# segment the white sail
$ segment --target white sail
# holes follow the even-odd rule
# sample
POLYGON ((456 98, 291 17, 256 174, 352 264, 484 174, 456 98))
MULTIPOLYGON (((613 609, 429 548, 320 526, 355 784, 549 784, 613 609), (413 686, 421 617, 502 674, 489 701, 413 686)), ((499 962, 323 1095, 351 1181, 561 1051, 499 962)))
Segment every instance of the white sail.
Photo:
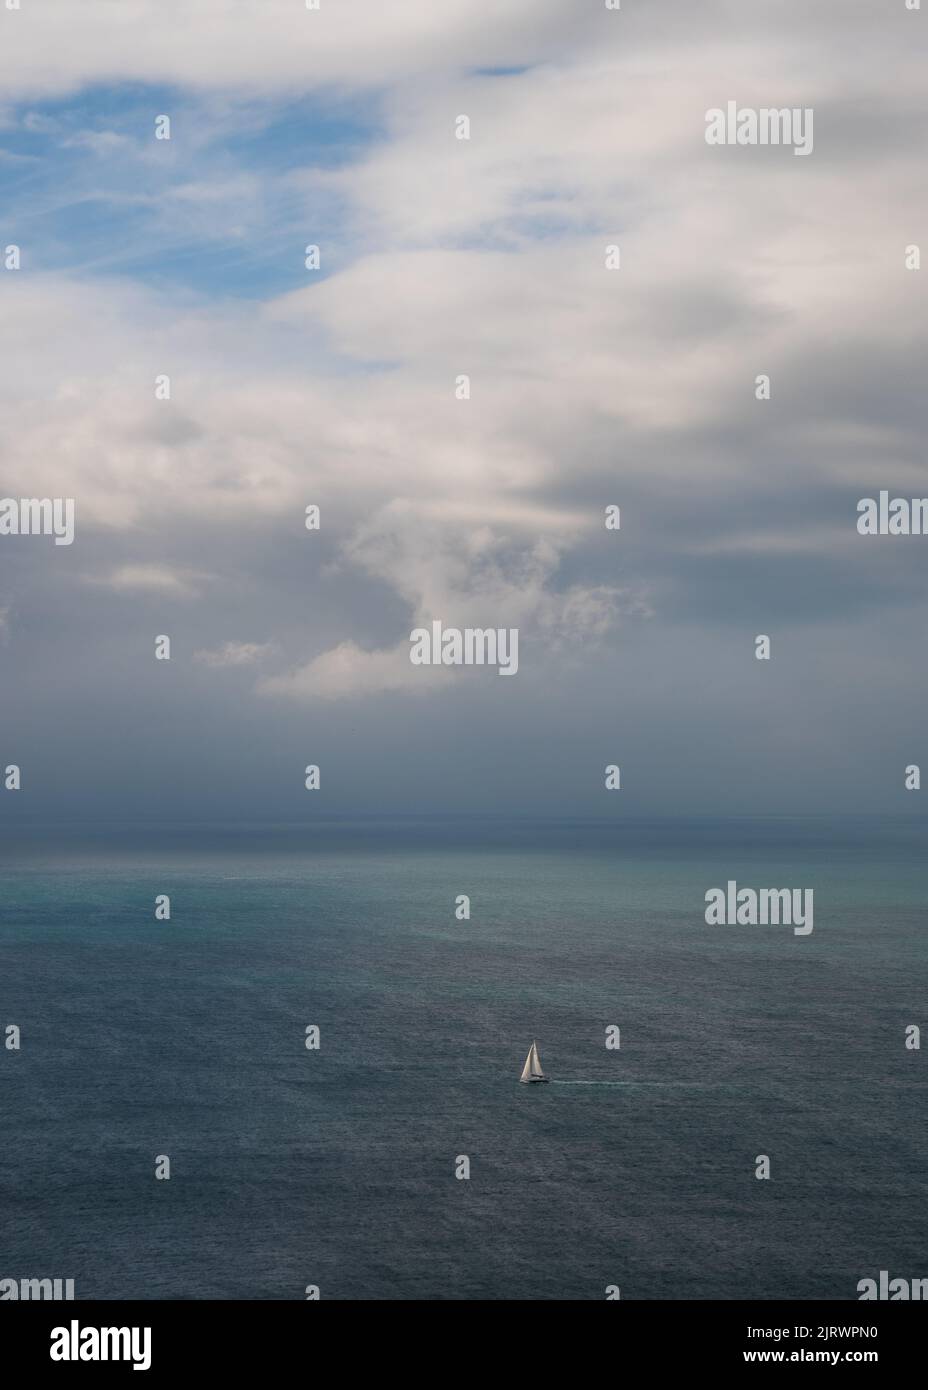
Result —
POLYGON ((531 1074, 536 1077, 543 1077, 544 1075, 540 1062, 537 1048, 537 1044, 533 1041, 532 1047, 530 1055, 531 1059, 531 1074))
POLYGON ((537 1048, 537 1044, 533 1041, 525 1062, 520 1079, 524 1082, 541 1081, 547 1080, 542 1070, 537 1048))

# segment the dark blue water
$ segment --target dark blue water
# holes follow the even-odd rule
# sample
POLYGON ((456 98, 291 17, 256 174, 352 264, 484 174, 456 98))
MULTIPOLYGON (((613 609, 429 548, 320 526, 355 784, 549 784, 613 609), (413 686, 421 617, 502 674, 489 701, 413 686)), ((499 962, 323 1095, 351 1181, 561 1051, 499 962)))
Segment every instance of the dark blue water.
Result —
POLYGON ((928 1025, 925 838, 920 828, 775 821, 724 825, 414 827, 218 834, 208 848, 87 844, 78 850, 8 844, 3 854, 0 1023, 22 1027, 22 1051, 0 1050, 0 1277, 71 1277, 83 1298, 301 1298, 312 1283, 326 1299, 602 1299, 607 1285, 620 1285, 623 1298, 855 1298, 857 1281, 883 1269, 910 1278, 928 1275, 928 1190, 925 1052, 904 1049, 906 1025, 928 1025), (813 887, 816 924, 806 939, 782 927, 706 927, 704 892, 730 878, 753 887, 813 887), (517 1077, 533 1037, 553 1085, 521 1087, 517 1077), (171 894, 172 921, 154 921, 154 896, 171 894), (456 894, 471 894, 471 921, 454 920, 456 894), (770 1155, 772 1180, 754 1178, 756 1155, 770 1155), (155 1181, 155 1158, 170 1156, 171 1181, 155 1181), (305 1050, 306 1025, 321 1028, 321 1050, 305 1050), (605 1028, 621 1027, 621 1050, 605 1049, 605 1028), (469 1156, 471 1179, 454 1178, 457 1156, 469 1156))

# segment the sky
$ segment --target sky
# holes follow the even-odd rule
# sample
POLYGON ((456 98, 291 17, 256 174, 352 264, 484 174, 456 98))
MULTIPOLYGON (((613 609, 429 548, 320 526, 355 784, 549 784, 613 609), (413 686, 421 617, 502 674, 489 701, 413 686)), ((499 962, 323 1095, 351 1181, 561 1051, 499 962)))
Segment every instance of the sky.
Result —
POLYGON ((906 247, 928 244, 924 143, 927 15, 898 0, 621 0, 497 0, 487 3, 261 0, 22 0, 18 11, 0 5, 0 248, 20 247, 20 269, 0 269, 0 496, 75 498, 76 541, 0 536, 0 767, 21 766, 22 791, 0 791, 0 824, 467 813, 593 816, 918 812, 904 768, 926 761, 926 537, 859 536, 859 498, 925 495, 925 273, 906 269, 906 247), (411 665, 409 632, 438 618, 446 625, 518 628, 519 672, 411 665), (814 109, 814 148, 707 146, 705 111, 738 105, 814 109), (621 791, 604 789, 608 764, 621 766, 621 791), (321 767, 319 792, 304 789, 306 765, 321 767), (770 636, 771 660, 755 660, 756 635, 770 636), (171 636, 171 661, 154 659, 159 635, 171 636), (621 530, 605 529, 607 506, 621 507, 621 530), (770 376, 770 400, 755 399, 757 375, 770 376), (320 507, 320 530, 304 527, 307 505, 320 507), (170 376, 171 400, 154 395, 159 375, 170 376), (620 247, 621 269, 606 269, 607 247, 620 247))

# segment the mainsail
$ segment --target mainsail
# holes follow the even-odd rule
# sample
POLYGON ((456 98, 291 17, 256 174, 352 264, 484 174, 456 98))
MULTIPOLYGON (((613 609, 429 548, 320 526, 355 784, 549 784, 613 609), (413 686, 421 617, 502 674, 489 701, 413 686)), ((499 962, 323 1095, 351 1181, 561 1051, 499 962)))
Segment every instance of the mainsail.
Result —
POLYGON ((537 1048, 537 1043, 533 1041, 524 1065, 520 1080, 524 1082, 547 1079, 542 1070, 537 1048))

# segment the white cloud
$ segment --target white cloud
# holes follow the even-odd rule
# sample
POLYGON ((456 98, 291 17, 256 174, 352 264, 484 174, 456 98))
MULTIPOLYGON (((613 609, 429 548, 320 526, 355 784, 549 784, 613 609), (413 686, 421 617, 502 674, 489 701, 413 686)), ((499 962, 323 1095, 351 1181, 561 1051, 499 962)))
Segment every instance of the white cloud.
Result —
POLYGON ((166 83, 213 89, 228 87, 283 95, 331 84, 375 86, 419 72, 435 72, 460 66, 509 65, 551 56, 581 32, 603 28, 555 0, 495 0, 491 24, 483 7, 469 4, 440 5, 430 0, 392 0, 388 6, 372 0, 324 0, 318 12, 308 11, 300 0, 138 0, 27 0, 16 15, 0 12, 3 22, 0 74, 5 95, 63 92, 86 83, 118 80, 166 83))
MULTIPOLYGON (((837 367, 829 397, 798 402, 835 345, 879 366, 902 341, 914 359, 925 344, 901 252, 928 214, 925 187, 908 149, 843 135, 827 113, 858 94, 873 95, 867 66, 881 39, 834 62, 830 45, 807 46, 809 27, 867 15, 853 0, 811 8, 787 0, 771 44, 712 24, 725 8, 667 4, 674 26, 627 7, 615 14, 529 0, 494 5, 492 25, 478 6, 324 4, 318 15, 293 4, 171 4, 132 0, 119 7, 65 2, 5 16, 1 66, 14 94, 121 77, 287 95, 335 79, 384 88, 385 130, 357 165, 294 176, 310 224, 320 191, 345 201, 348 233, 329 278, 265 304, 145 290, 122 280, 32 272, 6 278, 0 333, 0 467, 10 489, 76 497, 81 534, 183 537, 192 563, 118 565, 101 581, 118 590, 196 596, 207 578, 193 568, 200 541, 260 537, 267 550, 300 537, 305 504, 321 504, 327 559, 384 589, 415 622, 524 626, 547 643, 602 639, 628 616, 647 616, 656 601, 622 570, 624 534, 605 555, 602 507, 650 488, 653 509, 628 524, 660 536, 666 513, 698 517, 691 555, 738 551, 724 517, 704 523, 712 497, 768 483, 773 448, 783 475, 800 468, 806 487, 865 476, 873 461, 892 462, 899 480, 921 464, 919 424, 878 411, 858 430, 837 367), (729 97, 735 71, 740 101, 819 103, 814 157, 799 162, 782 151, 707 149, 703 111, 729 97), (466 69, 545 58, 545 65, 515 77, 487 78, 466 69), (775 399, 765 417, 752 397, 755 373, 771 374, 775 399), (154 402, 154 375, 171 373, 172 402, 154 402), (473 140, 453 140, 453 118, 471 114, 473 140), (605 270, 605 244, 621 243, 622 271, 605 270), (455 378, 470 375, 471 400, 454 399, 455 378), (881 197, 861 200, 859 187, 878 175, 881 197), (788 423, 776 410, 790 390, 795 396, 788 423)), ((390 632, 344 642, 258 685, 262 693, 307 698, 402 688, 416 674, 395 645, 395 611, 390 632)), ((190 153, 165 204, 191 237, 208 242, 218 221, 249 231, 272 173, 227 162, 202 172, 190 153)), ((817 555, 820 530, 752 520, 754 550, 817 555)), ((263 647, 233 643, 200 652, 206 665, 257 665, 263 647)), ((902 54, 894 70, 894 97, 910 104, 922 75, 916 56, 902 54)))
MULTIPOLYGON (((486 525, 472 532, 443 526, 408 502, 392 504, 356 531, 345 552, 354 564, 388 583, 408 601, 417 627, 439 618, 446 627, 518 627, 523 645, 527 634, 537 639, 537 660, 542 661, 557 648, 601 639, 626 616, 649 617, 650 610, 640 597, 612 586, 572 586, 560 594, 550 587, 558 568, 561 548, 549 539, 534 541, 498 534, 486 525)), ((366 650, 347 640, 292 671, 261 680, 257 688, 260 694, 306 701, 369 696, 391 691, 430 695, 443 689, 454 676, 440 669, 411 665, 408 640, 388 649, 366 650)))
POLYGON ((433 693, 453 680, 453 674, 444 668, 413 666, 410 660, 410 645, 406 641, 388 650, 366 651, 352 641, 346 641, 292 671, 264 679, 257 686, 259 693, 269 696, 284 697, 302 702, 371 696, 391 692, 410 694, 433 693))
POLYGON ((133 141, 121 133, 110 130, 81 130, 71 135, 62 141, 62 148, 85 149, 101 157, 109 157, 135 150, 133 141))
POLYGON ((105 575, 87 577, 88 583, 108 588, 116 592, 149 592, 177 598, 192 598, 199 592, 201 583, 207 576, 195 571, 153 564, 128 564, 117 567, 105 575))
POLYGON ((254 665, 273 650, 273 644, 262 644, 233 641, 229 641, 214 649, 200 649, 194 653, 194 660, 202 664, 215 668, 237 667, 254 665))

